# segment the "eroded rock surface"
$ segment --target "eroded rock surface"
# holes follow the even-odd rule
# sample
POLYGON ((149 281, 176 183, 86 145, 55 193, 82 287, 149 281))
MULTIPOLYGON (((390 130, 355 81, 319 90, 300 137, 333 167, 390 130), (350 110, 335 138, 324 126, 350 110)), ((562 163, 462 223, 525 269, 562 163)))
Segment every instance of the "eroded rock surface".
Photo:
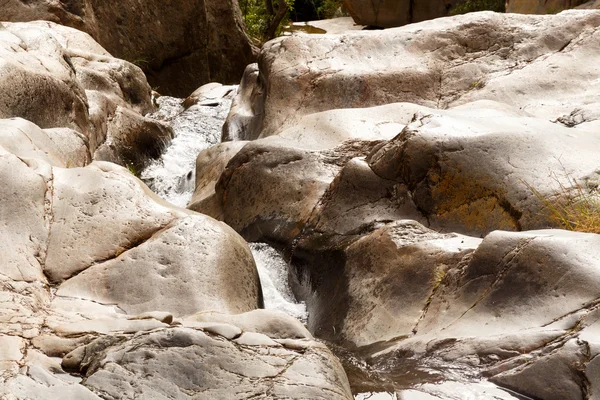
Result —
POLYGON ((596 392, 598 339, 594 337, 598 320, 597 262, 595 252, 598 235, 554 230, 531 230, 558 226, 546 208, 548 203, 579 195, 597 201, 598 177, 597 106, 600 94, 598 71, 579 62, 597 57, 600 13, 572 11, 553 16, 524 16, 481 13, 425 22, 387 31, 350 33, 341 35, 295 35, 270 42, 264 47, 257 66, 249 66, 224 129, 224 139, 252 140, 222 144, 212 152, 203 153, 199 167, 206 169, 213 159, 221 172, 213 190, 199 191, 194 205, 227 222, 247 239, 269 241, 289 258, 292 287, 309 311, 308 327, 315 335, 337 343, 354 390, 396 392, 402 398, 457 398, 460 390, 490 398, 513 398, 501 388, 532 398, 592 398, 596 392), (478 386, 483 378, 493 381, 498 387, 478 386))
MULTIPOLYGON (((59 151, 46 130, 22 119, 8 119, 0 122, 0 213, 2 221, 0 228, 2 261, 0 267, 0 397, 11 399, 46 399, 50 396, 89 399, 107 398, 108 389, 88 389, 80 383, 80 378, 65 373, 73 363, 72 356, 61 365, 60 358, 88 344, 98 349, 123 342, 136 333, 170 328, 175 318, 203 311, 242 313, 262 306, 262 296, 255 264, 247 244, 229 227, 208 217, 169 205, 158 198, 125 168, 106 162, 94 162, 84 168, 64 168, 70 153, 59 151)), ((343 399, 347 384, 335 358, 322 346, 314 357, 316 363, 328 357, 322 368, 331 370, 330 377, 323 382, 323 386, 332 387, 343 399)), ((174 374, 164 381, 175 383, 181 376, 174 374)), ((82 141, 78 134, 71 134, 71 142, 82 141)), ((294 349, 286 360, 300 356, 294 349)), ((121 390, 125 380, 114 384, 121 390)), ((280 367, 285 362, 275 359, 274 363, 280 367)), ((249 345, 260 346, 264 344, 250 341, 249 345)), ((218 341, 213 345, 218 349, 222 344, 218 341)))

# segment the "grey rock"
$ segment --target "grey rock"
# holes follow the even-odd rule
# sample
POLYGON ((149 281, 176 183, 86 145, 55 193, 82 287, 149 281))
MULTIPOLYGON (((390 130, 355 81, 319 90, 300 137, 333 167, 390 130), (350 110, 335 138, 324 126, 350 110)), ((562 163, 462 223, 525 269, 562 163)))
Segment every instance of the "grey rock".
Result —
POLYGON ((437 19, 390 30, 352 33, 340 35, 294 35, 273 40, 264 46, 259 57, 259 72, 243 82, 239 93, 246 93, 244 104, 238 102, 236 110, 243 110, 240 119, 231 114, 227 126, 247 126, 241 139, 252 139, 271 135, 293 126, 305 115, 335 109, 369 107, 397 102, 408 102, 433 108, 446 108, 479 100, 495 100, 525 111, 538 118, 554 120, 585 105, 599 103, 596 87, 588 83, 600 79, 599 71, 591 66, 597 65, 599 12, 575 10, 548 16, 502 14, 487 12, 437 19))
MULTIPOLYGON (((265 347, 265 340, 251 340, 240 343, 228 341, 223 338, 187 328, 174 328, 133 337, 121 344, 114 345, 97 354, 84 379, 84 385, 92 391, 116 398, 130 398, 141 392, 147 398, 187 398, 210 399, 245 398, 256 396, 267 399, 285 398, 296 399, 308 398, 315 399, 353 399, 344 373, 339 363, 324 346, 312 341, 308 347, 301 351, 281 346, 262 334, 270 342, 265 347)), ((258 333, 246 333, 242 337, 248 336, 259 337, 258 333)))

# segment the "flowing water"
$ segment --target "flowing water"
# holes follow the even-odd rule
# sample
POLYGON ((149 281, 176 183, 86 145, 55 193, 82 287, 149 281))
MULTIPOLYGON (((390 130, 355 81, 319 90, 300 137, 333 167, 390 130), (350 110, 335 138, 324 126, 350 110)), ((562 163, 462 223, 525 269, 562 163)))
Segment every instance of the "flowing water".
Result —
POLYGON ((308 318, 306 307, 304 303, 298 303, 290 288, 288 280, 288 267, 282 256, 272 247, 263 243, 250 243, 250 247, 257 265, 263 292, 265 308, 282 311, 306 323, 308 318))
MULTIPOLYGON (((163 96, 156 99, 160 110, 148 116, 170 124, 174 131, 175 137, 163 155, 144 170, 141 175, 142 180, 157 194, 171 203, 184 208, 190 200, 194 190, 195 176, 195 161, 199 152, 221 141, 221 129, 229 110, 236 90, 235 86, 221 87, 218 95, 185 109, 182 104, 182 99, 163 96)), ((305 304, 297 302, 288 284, 288 267, 282 256, 271 246, 261 243, 249 243, 250 247, 256 262, 262 286, 265 308, 282 311, 306 323, 308 317, 305 304)))
POLYGON ((147 167, 141 174, 141 178, 153 191, 166 200, 180 207, 185 207, 190 200, 195 187, 195 161, 199 152, 220 142, 222 125, 229 111, 236 87, 230 86, 230 92, 221 98, 214 99, 214 101, 197 104, 185 109, 182 104, 183 100, 165 96, 158 97, 159 110, 148 116, 169 123, 174 131, 175 137, 162 156, 147 167))

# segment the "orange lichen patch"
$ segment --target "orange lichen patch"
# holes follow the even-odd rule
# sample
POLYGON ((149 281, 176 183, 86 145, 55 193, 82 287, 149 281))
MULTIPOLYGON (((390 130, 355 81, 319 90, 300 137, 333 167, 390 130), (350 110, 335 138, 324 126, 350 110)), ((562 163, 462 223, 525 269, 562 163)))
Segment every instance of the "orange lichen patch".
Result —
POLYGON ((430 219, 438 225, 456 228, 457 225, 464 226, 469 233, 475 233, 486 234, 493 230, 497 229, 514 231, 520 229, 513 217, 499 205, 496 197, 492 196, 475 200, 439 214, 431 215, 430 219))
POLYGON ((470 172, 462 171, 461 169, 445 171, 440 174, 438 170, 432 169, 428 175, 428 179, 431 190, 431 196, 436 205, 432 211, 438 214, 446 213, 482 199, 491 198, 489 197, 503 198, 505 195, 491 186, 489 177, 483 176, 477 176, 470 172))

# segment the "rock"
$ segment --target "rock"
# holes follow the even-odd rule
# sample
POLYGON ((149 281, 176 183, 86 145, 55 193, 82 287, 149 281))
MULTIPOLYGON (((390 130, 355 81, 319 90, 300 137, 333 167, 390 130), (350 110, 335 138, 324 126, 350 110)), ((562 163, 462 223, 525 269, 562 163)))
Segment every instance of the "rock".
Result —
POLYGON ((79 132, 66 128, 54 128, 45 130, 45 131, 48 136, 54 143, 64 161, 64 165, 68 168, 75 167, 83 167, 91 162, 91 157, 89 151, 88 139, 79 132))
POLYGON ((44 271, 51 281, 59 283, 79 273, 89 267, 114 258, 126 251, 146 241, 185 214, 160 204, 148 195, 149 190, 125 169, 106 162, 96 162, 84 169, 55 169, 50 190, 52 210, 51 238, 47 244, 47 254, 45 258, 44 271))
POLYGON ((247 142, 243 141, 236 141, 222 143, 202 151, 198 155, 196 159, 196 164, 195 177, 196 177, 194 194, 187 208, 204 213, 222 221, 223 217, 222 205, 216 197, 215 188, 218 180, 227 166, 230 160, 244 147, 247 142))
POLYGON ((150 94, 150 88, 142 71, 132 64, 114 58, 85 33, 49 22, 38 21, 26 23, 4 23, 0 36, 0 63, 4 71, 0 80, 0 118, 21 117, 45 129, 63 129, 53 133, 54 139, 62 150, 63 163, 69 166, 82 166, 89 162, 88 152, 98 159, 110 160, 139 169, 151 159, 157 157, 172 137, 170 128, 156 121, 147 119, 141 116, 153 110, 150 94), (82 138, 72 137, 74 131, 82 138), (71 130, 67 137, 65 128, 71 130))
POLYGON ((228 116, 222 128, 222 141, 243 140, 253 140, 259 137, 262 121, 257 116, 262 114, 264 105, 264 92, 258 79, 259 75, 258 64, 251 64, 246 67, 228 116))
POLYGON ((586 3, 586 0, 553 0, 549 1, 533 0, 507 0, 506 12, 509 13, 534 14, 555 14, 564 10, 572 8, 578 8, 582 3, 586 3))
POLYGON ((174 136, 171 127, 151 118, 141 117, 137 114, 125 108, 117 107, 107 127, 108 131, 112 132, 110 138, 97 148, 94 154, 94 159, 113 162, 127 167, 135 173, 142 170, 150 159, 158 159, 174 136))
POLYGON ((268 138, 247 144, 229 162, 216 187, 216 196, 223 210, 223 220, 250 241, 265 240, 272 240, 282 243, 288 243, 299 234, 310 217, 314 208, 344 164, 353 157, 368 154, 373 147, 374 143, 355 141, 335 149, 319 152, 296 148, 293 142, 277 138, 268 138), (238 196, 243 191, 246 195, 238 196))
POLYGON ((575 8, 580 9, 600 9, 600 1, 598 0, 591 0, 575 8))
POLYGON ((524 395, 540 398, 586 398, 582 393, 590 393, 590 382, 598 382, 597 370, 587 367, 599 351, 597 336, 599 317, 598 306, 600 274, 594 255, 584 250, 591 248, 598 239, 597 235, 556 230, 545 230, 519 233, 495 232, 487 236, 471 256, 447 270, 411 337, 399 340, 396 345, 378 353, 372 353, 371 365, 381 372, 399 377, 408 372, 402 364, 408 355, 412 361, 418 360, 413 370, 444 370, 450 364, 463 366, 465 373, 473 376, 480 370, 493 381, 524 395))
POLYGON ((365 0, 344 0, 344 3, 349 13, 357 24, 383 28, 387 28, 396 27, 412 23, 419 22, 449 15, 449 11, 456 5, 462 2, 458 0, 430 1, 406 1, 400 0, 388 2, 384 0, 367 1, 365 0))
POLYGON ((246 65, 253 62, 255 50, 246 35, 237 1, 196 0, 191 2, 180 0, 166 4, 158 1, 142 5, 133 0, 128 0, 115 7, 102 1, 90 0, 78 0, 58 3, 47 0, 40 0, 25 4, 18 0, 10 0, 0 5, 0 13, 3 20, 17 22, 38 20, 42 19, 55 22, 87 32, 113 55, 137 64, 144 69, 153 87, 157 87, 165 94, 184 97, 200 85, 212 81, 231 83, 238 81, 246 65))
POLYGON ((241 139, 252 139, 271 135, 293 126, 305 115, 335 109, 369 107, 397 102, 408 102, 432 108, 444 109, 478 100, 492 100, 504 103, 542 119, 553 120, 569 115, 573 110, 599 102, 597 86, 588 84, 600 80, 600 72, 591 66, 598 64, 600 12, 578 10, 547 16, 502 14, 483 12, 433 20, 390 30, 363 32, 340 35, 294 35, 270 41, 263 47, 259 60, 259 76, 252 72, 253 79, 245 79, 239 90, 246 100, 237 99, 235 111, 244 118, 230 116, 225 127, 246 127, 241 139))
POLYGON ((292 34, 297 32, 302 33, 306 31, 311 34, 315 34, 319 33, 326 34, 340 34, 352 31, 362 30, 365 26, 355 23, 351 17, 346 16, 342 17, 337 17, 319 20, 304 22, 292 22, 291 27, 292 34))
POLYGON ((225 86, 219 83, 208 83, 208 84, 201 86, 185 99, 182 105, 186 110, 193 105, 198 104, 202 106, 211 106, 218 105, 221 99, 228 95, 231 91, 236 90, 236 86, 225 86))
POLYGON ((261 306, 262 298, 258 276, 252 256, 245 242, 228 227, 205 216, 195 214, 177 220, 132 247, 102 262, 92 266, 62 284, 57 292, 57 296, 81 298, 105 304, 114 304, 130 315, 157 310, 164 311, 180 316, 202 311, 214 310, 224 312, 238 313, 252 310, 261 306), (201 259, 202 268, 197 267, 201 259))
POLYGON ((259 309, 237 315, 233 315, 214 312, 204 312, 195 314, 186 318, 185 322, 193 321, 202 322, 216 322, 228 324, 236 326, 240 328, 245 332, 251 332, 263 334, 272 339, 313 339, 313 337, 299 321, 282 312, 270 310, 263 310, 259 309))
POLYGON ((537 119, 517 116, 493 111, 487 115, 485 111, 466 110, 461 107, 441 118, 436 117, 433 110, 426 116, 420 115, 395 138, 369 156, 368 161, 374 172, 382 178, 402 183, 406 185, 418 209, 428 220, 430 226, 447 231, 453 231, 480 236, 495 229, 518 230, 552 226, 555 222, 540 197, 564 196, 576 182, 581 182, 583 192, 591 191, 585 186, 598 180, 595 155, 600 143, 589 131, 577 131, 537 119), (563 148, 579 149, 564 155, 563 148), (436 147, 441 145, 445 149, 440 152, 436 147))
POLYGON ((20 118, 0 119, 0 145, 6 150, 24 159, 31 158, 41 159, 55 166, 66 167, 85 166, 90 162, 90 156, 84 139, 75 131, 65 128, 48 129, 42 130, 36 125, 26 120, 20 118))
POLYGON ((172 328, 159 330, 135 336, 127 336, 125 341, 100 343, 94 351, 84 351, 92 357, 81 361, 88 365, 83 385, 94 392, 119 398, 141 391, 169 397, 190 396, 205 399, 245 398, 260 395, 269 398, 353 399, 341 365, 323 344, 305 339, 295 341, 303 344, 300 349, 282 345, 260 333, 245 333, 234 341, 199 330, 187 328, 172 328))
MULTIPOLYGON (((454 267, 476 249, 481 240, 459 235, 438 234, 413 221, 406 220, 392 223, 364 236, 346 248, 341 278, 332 283, 312 278, 311 282, 322 282, 322 287, 311 286, 313 293, 323 293, 323 297, 313 296, 306 301, 310 316, 309 327, 318 337, 327 337, 359 347, 382 341, 389 341, 411 336, 416 330, 420 320, 425 313, 448 269, 454 267)), ((310 276, 324 276, 323 271, 310 271, 310 276)))

